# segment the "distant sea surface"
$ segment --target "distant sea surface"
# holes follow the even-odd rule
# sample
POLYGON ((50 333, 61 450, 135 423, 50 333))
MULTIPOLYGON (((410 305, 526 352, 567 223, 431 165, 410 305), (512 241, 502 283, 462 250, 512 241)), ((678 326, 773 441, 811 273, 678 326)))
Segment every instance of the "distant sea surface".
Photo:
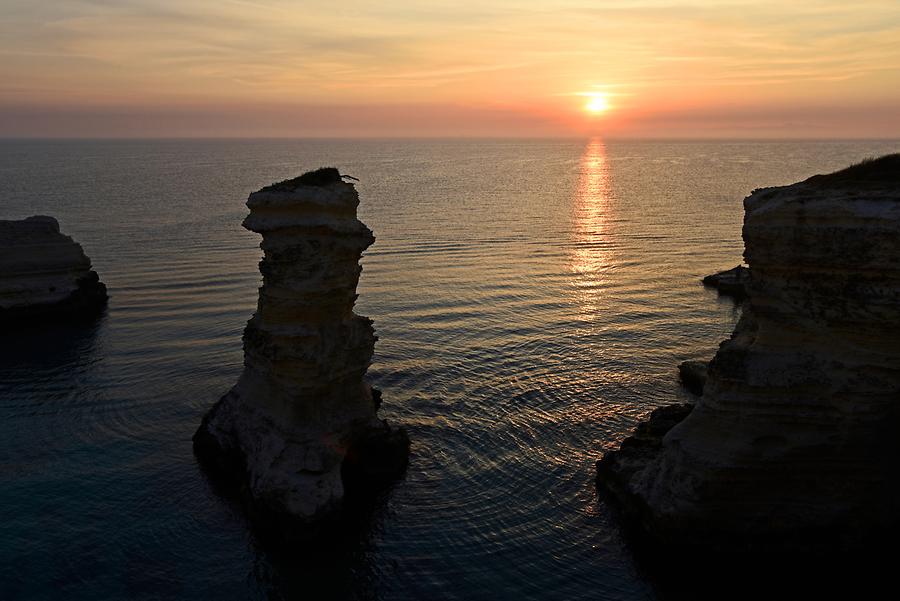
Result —
POLYGON ((709 359, 736 322, 737 307, 699 284, 701 276, 741 262, 742 199, 754 188, 786 184, 900 148, 896 142, 633 142, 593 140, 556 141, 482 140, 426 141, 0 141, 0 220, 50 213, 84 248, 112 295, 107 313, 93 325, 0 332, 0 595, 1 599, 420 599, 499 600, 657 599, 663 594, 629 548, 616 517, 594 491, 594 462, 655 406, 690 399, 678 386, 676 365, 685 359, 709 359), (191 437, 205 411, 236 381, 242 365, 241 332, 256 306, 260 238, 240 227, 247 195, 262 186, 326 164, 359 178, 360 218, 375 231, 377 242, 365 253, 357 312, 374 319, 379 339, 369 376, 384 393, 383 416, 407 428, 413 441, 410 469, 379 510, 369 536, 323 569, 288 553, 270 551, 255 540, 237 507, 210 485, 192 454, 191 437))

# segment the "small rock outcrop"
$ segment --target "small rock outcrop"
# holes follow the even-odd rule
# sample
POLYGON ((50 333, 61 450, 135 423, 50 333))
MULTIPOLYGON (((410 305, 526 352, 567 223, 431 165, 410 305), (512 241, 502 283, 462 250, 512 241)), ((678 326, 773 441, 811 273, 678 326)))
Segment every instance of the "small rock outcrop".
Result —
POLYGON ((701 280, 705 286, 717 289, 720 294, 725 296, 729 296, 737 300, 743 300, 747 296, 750 283, 750 269, 744 266, 739 265, 734 268, 706 276, 701 280))
POLYGON ((20 220, 0 220, 0 324, 16 324, 32 318, 77 318, 97 315, 108 302, 107 291, 80 245, 70 237, 61 233, 57 220, 49 216, 35 216, 20 220))
POLYGON ((340 516, 346 494, 373 490, 401 474, 407 462, 409 441, 405 433, 376 418, 380 395, 363 379, 373 355, 376 338, 371 320, 353 313, 362 252, 375 241, 372 232, 355 216, 359 200, 355 186, 344 182, 336 169, 326 168, 264 188, 248 197, 249 215, 242 225, 262 235, 264 257, 259 266, 263 277, 257 310, 244 330, 244 369, 236 385, 208 412, 194 437, 194 450, 203 463, 239 482, 256 524, 280 538, 309 538, 340 516))
POLYGON ((722 343, 709 368, 709 376, 696 407, 659 439, 637 445, 627 443, 598 462, 598 485, 612 492, 655 540, 668 544, 727 550, 826 551, 859 549, 897 533, 900 516, 900 192, 900 155, 891 155, 830 175, 818 176, 791 186, 755 190, 744 202, 745 258, 753 275, 749 298, 732 338, 722 343))
POLYGON ((708 362, 692 360, 683 362, 678 366, 680 379, 684 387, 693 394, 701 395, 703 391, 707 378, 708 372, 708 362))

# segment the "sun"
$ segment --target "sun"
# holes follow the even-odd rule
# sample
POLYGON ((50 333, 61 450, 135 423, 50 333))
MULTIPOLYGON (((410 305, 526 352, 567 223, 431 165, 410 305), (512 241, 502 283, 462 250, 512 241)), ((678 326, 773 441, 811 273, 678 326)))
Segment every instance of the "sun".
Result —
POLYGON ((593 93, 588 95, 588 100, 584 107, 587 112, 593 114, 602 114, 609 110, 610 107, 608 98, 605 94, 599 93, 593 93))

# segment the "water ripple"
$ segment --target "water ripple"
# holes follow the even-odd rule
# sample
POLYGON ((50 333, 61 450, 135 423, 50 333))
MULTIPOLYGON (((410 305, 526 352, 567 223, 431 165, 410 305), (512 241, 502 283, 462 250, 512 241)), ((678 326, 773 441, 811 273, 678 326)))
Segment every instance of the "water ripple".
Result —
POLYGON ((460 599, 653 599, 656 591, 635 565, 613 518, 593 492, 593 463, 653 407, 686 397, 676 384, 675 365, 683 359, 709 357, 737 319, 735 307, 699 286, 700 276, 740 261, 741 197, 755 187, 789 182, 889 149, 890 143, 706 144, 591 141, 88 141, 0 142, 4 218, 50 213, 83 245, 112 293, 108 312, 94 324, 0 333, 0 565, 0 599, 286 599, 295 598, 460 599), (194 461, 189 440, 204 411, 233 384, 242 366, 241 331, 256 305, 260 240, 240 227, 247 192, 312 166, 335 164, 360 178, 361 216, 378 237, 366 253, 357 312, 373 317, 380 338, 369 377, 385 394, 384 416, 408 428, 414 445, 408 475, 391 493, 367 540, 341 557, 314 563, 258 547, 238 508, 212 488, 194 461))

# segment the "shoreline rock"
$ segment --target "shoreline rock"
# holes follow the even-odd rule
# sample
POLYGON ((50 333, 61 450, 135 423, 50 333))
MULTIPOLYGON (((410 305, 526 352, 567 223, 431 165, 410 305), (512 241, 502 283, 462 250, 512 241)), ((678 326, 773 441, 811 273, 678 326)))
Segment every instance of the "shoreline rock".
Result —
POLYGON ((10 327, 37 319, 78 319, 94 317, 102 312, 108 301, 107 290, 80 245, 70 237, 61 233, 57 220, 49 216, 34 216, 21 220, 0 220, 0 323, 10 327))
MULTIPOLYGON (((598 465, 598 486, 608 491, 654 543, 706 552, 753 553, 851 553, 890 540, 900 525, 900 396, 900 156, 891 155, 826 176, 818 176, 791 186, 755 190, 745 201, 745 257, 753 274, 749 300, 731 338, 722 343, 711 364, 703 394, 692 411, 653 442, 629 443, 605 455, 598 465)), ((652 416, 649 425, 640 424, 638 430, 662 431, 652 416)))
POLYGON ((264 188, 250 195, 244 227, 261 234, 264 257, 259 266, 263 277, 257 310, 244 329, 244 370, 236 385, 207 413, 193 439, 196 456, 216 473, 237 482, 256 526, 282 540, 308 539, 340 522, 347 495, 364 496, 386 485, 404 472, 408 458, 409 440, 405 432, 375 417, 381 395, 363 379, 374 352, 375 335, 371 320, 353 313, 362 252, 375 240, 371 231, 355 217, 359 199, 354 185, 343 182, 336 169, 324 169, 264 188))
POLYGON ((706 276, 702 280, 703 285, 718 290, 719 294, 725 296, 729 296, 739 301, 747 298, 750 282, 750 268, 741 265, 730 269, 706 276))
POLYGON ((631 435, 625 438, 617 451, 606 453, 596 464, 596 481, 598 486, 614 494, 629 507, 633 508, 641 503, 641 498, 633 494, 629 484, 631 477, 644 468, 648 462, 653 460, 661 450, 664 436, 674 427, 686 418, 694 408, 694 404, 672 404, 656 408, 651 412, 646 420, 639 423, 631 435))
POLYGON ((708 362, 692 360, 682 362, 678 367, 680 380, 685 388, 692 393, 696 395, 702 395, 708 374, 708 362))

